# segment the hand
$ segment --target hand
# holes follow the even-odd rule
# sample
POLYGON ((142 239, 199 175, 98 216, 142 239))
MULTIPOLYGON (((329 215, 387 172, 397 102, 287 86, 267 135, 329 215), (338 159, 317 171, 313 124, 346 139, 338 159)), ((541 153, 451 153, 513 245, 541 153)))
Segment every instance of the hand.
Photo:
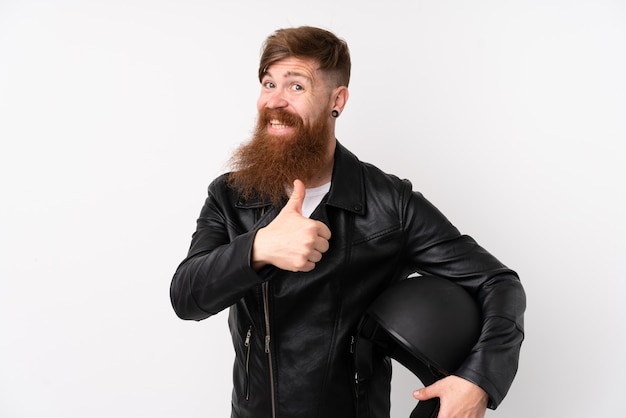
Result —
POLYGON ((324 223, 304 217, 302 213, 302 206, 305 195, 305 187, 301 180, 295 180, 293 191, 288 202, 275 219, 268 225, 257 232, 253 245, 252 256, 252 267, 257 270, 268 263, 282 269, 296 272, 300 271, 305 272, 313 270, 315 264, 321 260, 323 254, 328 250, 331 233, 329 229, 324 223))
POLYGON ((437 397, 440 397, 440 406, 438 418, 484 418, 488 401, 488 395, 482 388, 464 379, 457 376, 448 376, 431 385, 414 392, 413 396, 419 400, 425 400, 437 397))

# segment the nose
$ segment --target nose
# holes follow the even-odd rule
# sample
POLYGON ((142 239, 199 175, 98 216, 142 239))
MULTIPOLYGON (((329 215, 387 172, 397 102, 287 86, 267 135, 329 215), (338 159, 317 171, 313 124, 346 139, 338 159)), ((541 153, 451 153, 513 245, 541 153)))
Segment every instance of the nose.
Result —
POLYGON ((272 109, 284 108, 288 105, 287 101, 284 97, 283 93, 278 89, 274 89, 266 93, 266 100, 265 107, 272 109))

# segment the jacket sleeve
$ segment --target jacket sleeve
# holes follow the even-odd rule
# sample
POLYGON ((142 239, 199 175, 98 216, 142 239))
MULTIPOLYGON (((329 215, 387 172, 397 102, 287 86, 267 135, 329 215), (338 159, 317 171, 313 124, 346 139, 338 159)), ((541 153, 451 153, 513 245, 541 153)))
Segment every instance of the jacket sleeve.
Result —
POLYGON ((250 266, 250 257, 256 230, 246 231, 238 231, 236 227, 228 223, 225 211, 234 210, 225 206, 224 192, 220 190, 220 181, 216 180, 209 187, 209 193, 198 219, 196 231, 193 235, 191 245, 187 256, 178 267, 171 282, 170 295, 172 305, 177 315, 182 319, 201 320, 217 313, 237 302, 245 292, 263 281, 250 266))
POLYGON ((521 345, 524 337, 523 318, 526 305, 526 295, 517 274, 499 261, 467 235, 461 235, 445 216, 419 193, 407 191, 404 221, 408 255, 411 263, 420 271, 452 280, 464 287, 475 298, 482 310, 482 330, 478 341, 465 361, 454 374, 475 383, 489 394, 489 407, 494 410, 506 395, 516 374, 521 345))

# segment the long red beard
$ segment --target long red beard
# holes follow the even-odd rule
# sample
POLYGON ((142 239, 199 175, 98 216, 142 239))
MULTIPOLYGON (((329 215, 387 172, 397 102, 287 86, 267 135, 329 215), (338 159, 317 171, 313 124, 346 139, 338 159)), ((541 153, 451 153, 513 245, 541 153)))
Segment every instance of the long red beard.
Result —
POLYGON ((233 171, 229 176, 229 185, 237 189, 245 199, 253 197, 266 198, 277 204, 287 196, 287 189, 297 179, 307 182, 320 172, 327 160, 328 145, 331 138, 331 130, 328 118, 322 116, 310 126, 305 126, 301 118, 281 109, 264 109, 259 115, 255 132, 251 140, 237 149, 230 160, 233 171), (295 134, 277 136, 267 133, 267 127, 270 120, 277 120, 296 128, 295 134))

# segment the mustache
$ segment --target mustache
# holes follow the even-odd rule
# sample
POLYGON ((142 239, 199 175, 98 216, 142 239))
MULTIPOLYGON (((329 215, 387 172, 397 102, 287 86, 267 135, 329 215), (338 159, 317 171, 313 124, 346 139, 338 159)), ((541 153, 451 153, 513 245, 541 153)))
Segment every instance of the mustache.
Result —
POLYGON ((277 120, 287 125, 295 127, 299 127, 304 125, 304 121, 297 115, 287 111, 283 109, 275 109, 263 108, 259 114, 259 118, 263 125, 267 125, 270 121, 277 120))

